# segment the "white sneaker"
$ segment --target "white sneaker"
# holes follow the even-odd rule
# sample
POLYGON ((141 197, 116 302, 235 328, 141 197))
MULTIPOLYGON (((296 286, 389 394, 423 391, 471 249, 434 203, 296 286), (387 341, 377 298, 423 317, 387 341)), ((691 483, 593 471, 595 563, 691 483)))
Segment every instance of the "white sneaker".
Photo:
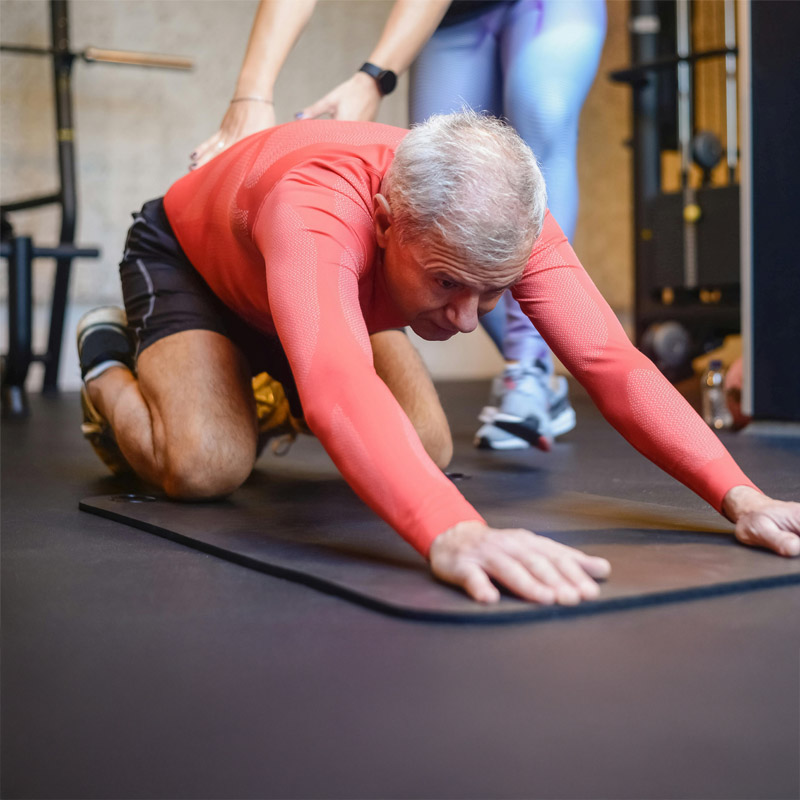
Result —
POLYGON ((553 439, 573 429, 576 423, 575 413, 568 399, 568 384, 563 376, 548 377, 545 371, 529 365, 513 365, 507 367, 500 379, 493 382, 492 399, 500 398, 496 405, 489 405, 483 409, 479 418, 484 423, 476 434, 474 442, 476 447, 483 449, 502 450, 523 449, 531 445, 546 451, 551 449, 553 439))

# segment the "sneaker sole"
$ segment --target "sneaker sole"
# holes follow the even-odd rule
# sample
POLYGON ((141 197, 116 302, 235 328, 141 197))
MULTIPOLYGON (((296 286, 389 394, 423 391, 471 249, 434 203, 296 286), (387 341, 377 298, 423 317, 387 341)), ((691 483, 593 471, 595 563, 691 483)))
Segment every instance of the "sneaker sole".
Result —
POLYGON ((553 437, 560 436, 574 429, 576 425, 576 414, 573 408, 569 406, 556 416, 551 423, 553 437))
POLYGON ((521 438, 533 444, 540 439, 553 439, 574 429, 576 425, 576 415, 574 410, 570 405, 566 405, 558 415, 551 420, 548 435, 542 434, 540 430, 541 426, 538 417, 523 418, 507 414, 499 413, 495 415, 492 421, 498 428, 521 438))
POLYGON ((499 411, 498 407, 494 406, 485 406, 483 408, 478 416, 479 421, 486 424, 491 424, 495 417, 499 411))
POLYGON ((527 441, 523 440, 515 436, 513 438, 502 440, 493 440, 486 437, 476 437, 474 441, 474 446, 478 449, 484 450, 505 451, 529 449, 530 445, 527 441))
POLYGON ((535 417, 521 418, 506 414, 500 413, 493 419, 493 424, 500 429, 522 439, 541 450, 548 452, 552 449, 553 436, 541 433, 539 419, 535 417))
POLYGON ((80 350, 82 340, 91 329, 98 327, 107 327, 127 329, 127 318, 125 312, 117 306, 102 306, 91 310, 84 315, 78 322, 76 334, 76 343, 80 350))

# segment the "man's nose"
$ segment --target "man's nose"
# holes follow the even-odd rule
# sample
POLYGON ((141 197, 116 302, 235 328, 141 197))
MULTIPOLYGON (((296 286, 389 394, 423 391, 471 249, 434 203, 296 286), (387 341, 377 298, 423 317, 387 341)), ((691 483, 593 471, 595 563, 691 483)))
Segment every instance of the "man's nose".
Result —
POLYGON ((469 333, 476 329, 478 322, 478 313, 479 297, 476 295, 461 296, 447 306, 447 317, 450 324, 460 332, 465 333, 469 333))

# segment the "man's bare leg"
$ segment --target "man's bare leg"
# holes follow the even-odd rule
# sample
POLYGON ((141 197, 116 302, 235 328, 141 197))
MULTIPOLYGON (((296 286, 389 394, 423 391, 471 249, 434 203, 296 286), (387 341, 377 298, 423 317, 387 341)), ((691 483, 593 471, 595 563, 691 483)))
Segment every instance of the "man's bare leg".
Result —
POLYGON ((374 334, 370 337, 375 369, 397 400, 414 426, 426 451, 441 469, 445 469, 452 459, 453 445, 448 422, 429 373, 418 352, 403 332, 394 329, 374 334))
POLYGON ((250 474, 255 460, 257 431, 255 408, 249 372, 244 357, 230 340, 214 332, 195 330, 174 334, 157 341, 140 354, 137 366, 138 379, 124 367, 112 367, 87 384, 90 400, 110 424, 122 453, 139 476, 162 489, 170 496, 183 499, 202 499, 225 495, 237 488, 250 474))

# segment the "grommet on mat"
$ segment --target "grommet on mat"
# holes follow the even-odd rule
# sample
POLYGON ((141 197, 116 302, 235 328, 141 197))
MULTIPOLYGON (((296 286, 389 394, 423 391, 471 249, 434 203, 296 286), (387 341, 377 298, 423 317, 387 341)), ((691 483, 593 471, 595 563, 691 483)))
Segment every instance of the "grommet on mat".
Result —
POLYGON ((125 503, 146 503, 153 502, 158 499, 154 496, 136 494, 132 493, 116 495, 109 498, 114 502, 125 503))

